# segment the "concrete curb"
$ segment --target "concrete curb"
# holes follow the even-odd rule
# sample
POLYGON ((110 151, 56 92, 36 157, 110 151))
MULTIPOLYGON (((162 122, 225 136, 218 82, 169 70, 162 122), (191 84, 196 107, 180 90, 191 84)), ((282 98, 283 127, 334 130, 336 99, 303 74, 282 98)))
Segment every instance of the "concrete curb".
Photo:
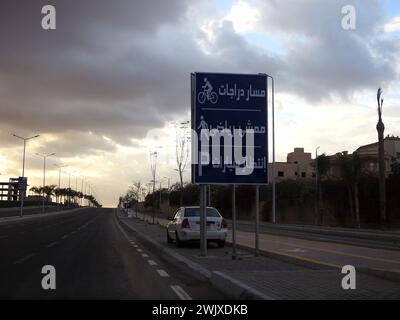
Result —
POLYGON ((75 212, 81 210, 90 209, 86 207, 84 208, 78 208, 67 210, 57 211, 37 214, 25 215, 22 218, 18 216, 18 217, 13 216, 11 217, 6 217, 0 218, 0 224, 11 223, 26 221, 37 219, 45 217, 54 216, 75 212))
POLYGON ((172 257, 176 260, 185 264, 193 271, 199 274, 207 279, 211 285, 225 294, 232 299, 263 300, 274 300, 274 299, 252 288, 240 281, 231 277, 224 273, 219 271, 211 271, 207 269, 187 258, 177 253, 170 249, 164 247, 132 226, 121 219, 118 213, 116 215, 118 221, 135 232, 137 235, 145 241, 150 243, 162 252, 172 257))

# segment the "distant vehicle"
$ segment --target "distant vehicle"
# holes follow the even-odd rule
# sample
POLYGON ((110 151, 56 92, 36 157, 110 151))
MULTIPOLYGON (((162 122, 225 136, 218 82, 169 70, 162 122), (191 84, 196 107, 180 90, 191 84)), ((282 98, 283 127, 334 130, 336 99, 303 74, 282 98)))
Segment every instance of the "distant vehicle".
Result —
MULTIPOLYGON (((170 222, 167 225, 167 242, 171 243, 175 240, 177 246, 181 246, 184 242, 200 240, 200 206, 192 206, 190 207, 180 207, 175 213, 173 217, 169 217, 170 222)), ((227 224, 225 220, 218 211, 218 210, 212 207, 207 207, 207 241, 215 241, 221 249, 225 245, 227 234, 227 224)))

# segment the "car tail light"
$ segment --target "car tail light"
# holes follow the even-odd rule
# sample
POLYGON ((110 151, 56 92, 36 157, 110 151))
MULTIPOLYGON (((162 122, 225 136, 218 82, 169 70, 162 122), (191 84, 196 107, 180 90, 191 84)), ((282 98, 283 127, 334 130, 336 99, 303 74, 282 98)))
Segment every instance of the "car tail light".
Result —
POLYGON ((183 219, 183 220, 181 224, 181 228, 184 229, 189 229, 190 227, 190 226, 189 222, 187 218, 183 219))
POLYGON ((221 228, 227 228, 227 224, 225 219, 223 217, 221 223, 221 228))

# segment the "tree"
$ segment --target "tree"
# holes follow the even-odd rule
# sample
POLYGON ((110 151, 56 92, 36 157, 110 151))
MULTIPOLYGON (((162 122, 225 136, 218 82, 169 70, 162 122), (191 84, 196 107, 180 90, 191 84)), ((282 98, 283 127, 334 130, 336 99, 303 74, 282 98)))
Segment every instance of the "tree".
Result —
POLYGON ((54 191, 56 187, 55 185, 47 185, 49 186, 45 186, 41 188, 42 192, 45 196, 46 198, 46 202, 53 194, 54 196, 54 191))
POLYGON ((142 182, 138 181, 133 184, 134 189, 133 190, 136 201, 136 218, 138 214, 138 205, 140 198, 141 190, 142 188, 141 183, 142 182))
POLYGON ((41 191, 39 187, 34 186, 30 188, 30 190, 33 194, 40 195, 41 193, 41 191))
POLYGON ((378 146, 379 168, 379 183, 380 215, 381 227, 384 228, 386 227, 386 181, 385 172, 384 149, 384 132, 385 128, 384 124, 382 120, 382 112, 383 104, 382 91, 380 87, 377 92, 378 114, 378 122, 376 126, 378 133, 378 146))
POLYGON ((340 157, 340 163, 342 176, 344 181, 347 187, 350 213, 353 223, 357 229, 361 227, 360 218, 359 191, 359 186, 360 180, 365 171, 364 168, 364 164, 369 162, 370 157, 361 157, 357 152, 350 156, 346 153, 343 153, 340 157))
POLYGON ((188 133, 189 121, 181 122, 179 126, 175 124, 176 138, 176 163, 177 167, 176 172, 177 170, 179 174, 180 184, 180 206, 183 206, 183 191, 184 187, 183 178, 183 174, 187 165, 189 156, 189 147, 190 137, 188 133))
POLYGON ((316 194, 317 198, 316 205, 317 209, 316 210, 317 214, 316 218, 320 225, 324 224, 323 223, 323 199, 322 195, 323 195, 321 180, 325 178, 330 168, 330 163, 329 159, 326 155, 325 153, 317 157, 317 181, 316 194))

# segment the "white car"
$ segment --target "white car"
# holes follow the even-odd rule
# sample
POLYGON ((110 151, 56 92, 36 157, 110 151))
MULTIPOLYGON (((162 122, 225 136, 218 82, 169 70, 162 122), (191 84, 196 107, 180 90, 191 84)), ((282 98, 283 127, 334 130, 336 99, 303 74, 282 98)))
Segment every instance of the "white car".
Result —
MULTIPOLYGON (((183 242, 195 240, 200 240, 200 206, 192 206, 190 207, 180 207, 175 213, 173 217, 169 217, 170 222, 166 225, 167 233, 167 239, 168 243, 172 243, 175 239, 177 246, 181 246, 183 242)), ((224 247, 227 235, 227 224, 225 220, 218 211, 218 210, 212 207, 207 207, 207 230, 206 235, 207 241, 216 241, 219 247, 224 247)))

